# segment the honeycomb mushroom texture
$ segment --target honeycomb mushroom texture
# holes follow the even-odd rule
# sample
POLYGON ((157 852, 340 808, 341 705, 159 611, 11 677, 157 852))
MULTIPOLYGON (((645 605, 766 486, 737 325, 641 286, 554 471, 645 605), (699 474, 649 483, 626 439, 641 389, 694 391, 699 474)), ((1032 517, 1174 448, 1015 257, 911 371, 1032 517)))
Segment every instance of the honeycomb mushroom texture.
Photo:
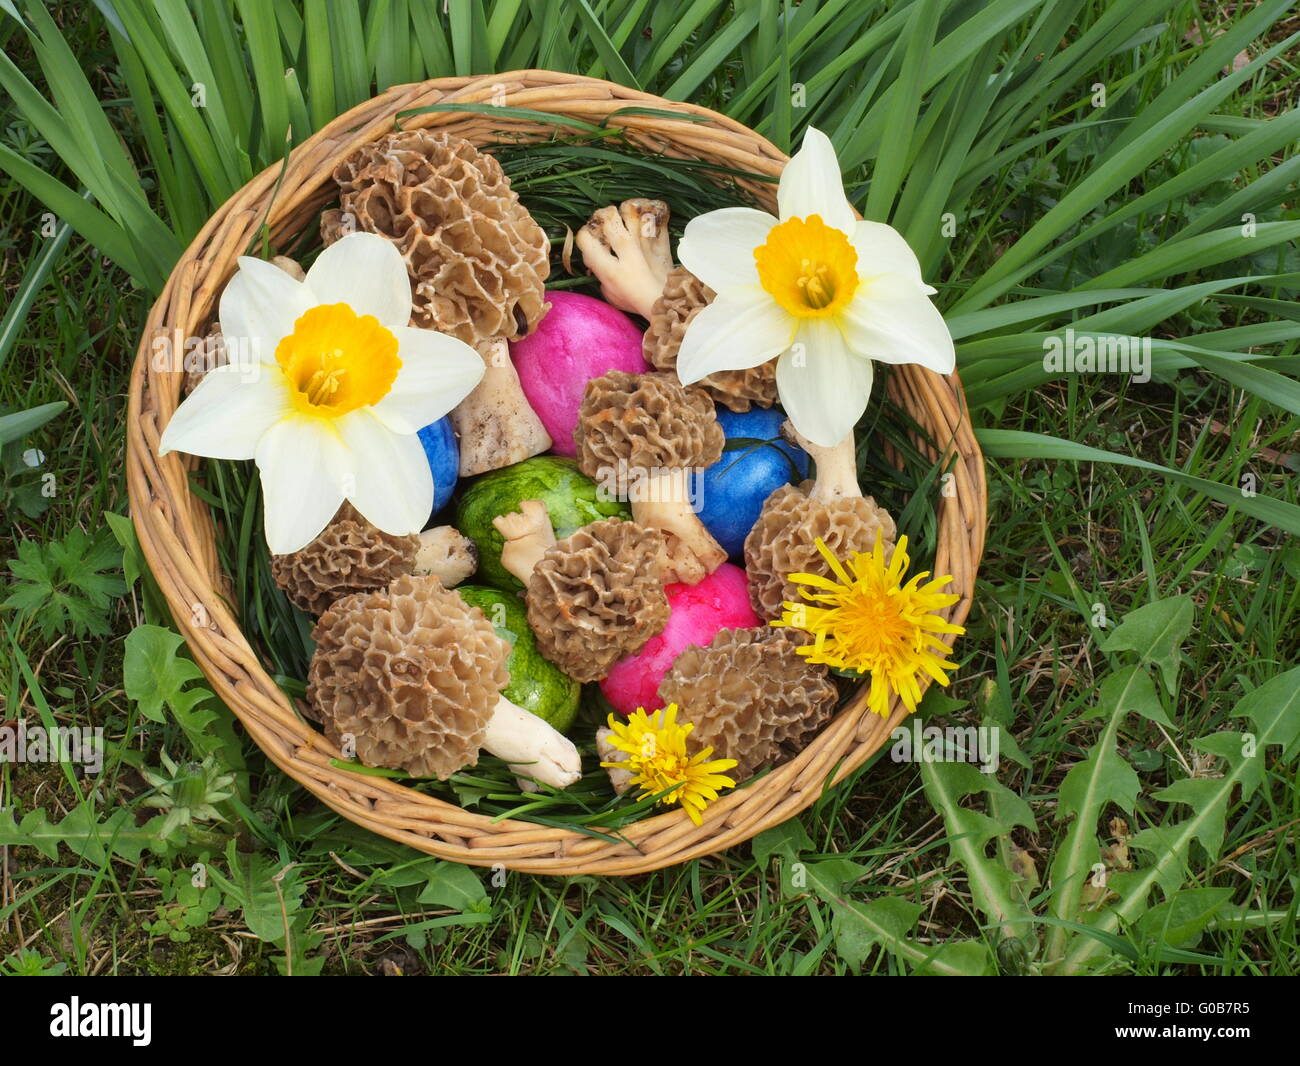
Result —
POLYGON ((842 560, 853 552, 872 552, 878 537, 883 537, 887 554, 893 548, 897 533, 893 517, 870 496, 817 501, 808 497, 813 481, 805 481, 801 486, 785 485, 775 489, 765 502, 757 522, 745 540, 744 551, 751 603, 761 618, 772 620, 781 615, 784 602, 804 602, 799 590, 803 587, 787 579, 796 572, 827 576, 831 570, 814 543, 819 537, 836 557, 842 560))
POLYGON ((670 609, 659 576, 659 559, 664 544, 658 532, 614 517, 589 524, 549 548, 532 571, 527 590, 527 618, 544 656, 577 681, 587 682, 602 679, 616 661, 638 650, 665 627, 670 609))
POLYGON ((400 577, 384 590, 347 596, 325 612, 312 633, 317 645, 308 673, 308 699, 320 715, 328 739, 341 746, 346 735, 354 738, 356 754, 365 765, 405 770, 415 776, 445 779, 466 766, 475 766, 486 728, 509 677, 506 667, 509 649, 477 607, 470 606, 456 593, 445 589, 435 577, 400 577))
POLYGON ((345 502, 324 530, 309 544, 295 553, 271 556, 271 570, 276 582, 296 606, 314 616, 319 616, 337 600, 346 595, 385 587, 396 578, 411 574, 420 542, 418 536, 394 536, 380 531, 345 502))
POLYGON ((728 775, 741 782, 763 767, 783 762, 797 754, 827 722, 834 712, 839 694, 825 666, 809 664, 795 649, 803 643, 803 633, 771 627, 721 630, 707 647, 689 646, 681 653, 658 688, 661 704, 677 703, 680 719, 695 724, 686 741, 692 753, 712 746, 714 758, 736 759, 738 764, 728 775))
POLYGON ((519 201, 497 160, 461 138, 422 129, 392 133, 359 149, 335 168, 334 177, 340 188, 341 211, 326 211, 322 217, 322 236, 328 244, 348 231, 349 225, 383 235, 395 243, 406 261, 413 294, 412 325, 448 333, 472 345, 499 337, 515 341, 533 330, 549 306, 544 300, 544 284, 549 272, 549 240, 519 201))
POLYGON ((693 468, 711 465, 721 456, 725 433, 717 421, 713 402, 703 389, 682 386, 673 375, 658 373, 637 374, 612 371, 587 383, 574 436, 580 469, 589 477, 600 479, 623 464, 640 470, 693 468))
MULTIPOLYGON (((668 275, 663 292, 654 305, 643 341, 643 357, 659 371, 675 371, 680 346, 687 328, 696 315, 714 299, 715 292, 684 267, 676 266, 668 275)), ((770 409, 777 400, 775 361, 771 360, 756 367, 742 370, 714 372, 696 383, 718 401, 733 411, 746 412, 754 405, 770 409)))

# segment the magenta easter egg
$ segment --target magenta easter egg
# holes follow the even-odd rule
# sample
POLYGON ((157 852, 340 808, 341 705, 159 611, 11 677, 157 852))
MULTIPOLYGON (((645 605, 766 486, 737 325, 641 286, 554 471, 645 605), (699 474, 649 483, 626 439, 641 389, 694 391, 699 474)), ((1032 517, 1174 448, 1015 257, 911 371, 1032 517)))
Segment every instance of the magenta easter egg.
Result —
POLYGON ((619 661, 600 684, 605 697, 620 713, 629 714, 641 707, 651 711, 659 707, 657 694, 660 683, 680 653, 689 645, 707 645, 721 629, 748 628, 761 624, 748 598, 745 570, 731 564, 725 564, 696 585, 670 584, 665 589, 670 609, 668 621, 663 631, 652 639, 638 652, 619 661))
POLYGON ((546 296, 552 306, 531 334, 510 345, 513 360, 526 398, 552 438, 554 454, 573 458, 576 453, 573 436, 586 382, 613 369, 638 374, 651 369, 642 357, 642 333, 629 316, 597 298, 565 291, 549 291, 546 296))

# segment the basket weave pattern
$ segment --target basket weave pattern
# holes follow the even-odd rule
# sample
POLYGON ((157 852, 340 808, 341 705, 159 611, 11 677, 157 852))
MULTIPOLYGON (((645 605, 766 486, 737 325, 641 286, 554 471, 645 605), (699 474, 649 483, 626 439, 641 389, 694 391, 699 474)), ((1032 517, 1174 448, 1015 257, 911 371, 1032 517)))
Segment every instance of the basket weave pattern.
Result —
MULTIPOLYGON (((562 829, 511 820, 496 821, 388 779, 357 774, 330 764, 339 751, 306 722, 269 675, 257 651, 246 641, 230 604, 230 584, 219 567, 214 525, 207 506, 188 489, 188 475, 198 460, 175 453, 159 458, 159 435, 179 403, 184 374, 152 366, 154 339, 165 335, 180 352, 186 338, 202 333, 240 256, 253 247, 264 219, 278 248, 317 224, 320 210, 337 196, 331 176, 334 165, 361 145, 392 131, 398 113, 443 102, 493 103, 622 128, 629 142, 651 154, 667 154, 776 177, 788 158, 764 139, 725 116, 688 104, 675 103, 604 81, 536 70, 480 77, 442 79, 394 88, 342 115, 292 152, 287 162, 259 174, 215 213, 178 263, 150 314, 131 377, 128 434, 128 481, 131 509, 142 548, 198 665, 268 758, 327 805, 362 827, 430 854, 463 863, 558 875, 631 875, 726 849, 797 814, 878 751, 906 713, 897 701, 888 720, 865 711, 865 691, 861 691, 797 757, 749 785, 723 794, 696 828, 681 809, 645 818, 619 831, 626 841, 613 842, 562 829), (670 110, 704 119, 695 123, 646 114, 614 114, 627 107, 670 110)), ((888 394, 956 458, 948 486, 938 501, 939 529, 934 572, 955 576, 951 589, 962 598, 944 614, 959 624, 969 612, 985 535, 986 491, 982 457, 972 432, 957 375, 944 379, 918 366, 901 366, 889 375, 888 394)), ((548 140, 557 128, 506 115, 445 111, 405 117, 402 128, 436 127, 482 146, 506 140, 548 140)), ((775 211, 775 184, 741 181, 760 203, 775 211)))

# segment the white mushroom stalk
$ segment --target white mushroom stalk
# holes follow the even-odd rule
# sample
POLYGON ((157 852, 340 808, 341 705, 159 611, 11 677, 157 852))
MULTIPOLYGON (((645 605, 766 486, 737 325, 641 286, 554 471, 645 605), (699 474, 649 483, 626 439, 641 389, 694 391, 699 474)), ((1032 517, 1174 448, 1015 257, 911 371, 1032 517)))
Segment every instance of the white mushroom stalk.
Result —
POLYGON ((511 772, 523 778, 529 778, 561 790, 582 777, 580 756, 575 745, 541 718, 501 696, 488 724, 481 747, 509 764, 511 772))
POLYGON ((546 506, 541 500, 521 500, 519 511, 493 518, 493 524, 505 540, 501 555, 501 565, 526 586, 533 571, 547 550, 557 543, 546 506))
POLYGON ((727 561, 727 554, 701 521, 685 487, 691 472, 682 470, 668 470, 651 473, 637 481, 630 492, 630 503, 634 521, 643 526, 662 531, 665 541, 663 568, 665 582, 696 584, 727 561))
MULTIPOLYGON (((595 737, 597 753, 602 763, 622 763, 628 760, 627 753, 616 747, 608 739, 614 735, 612 730, 606 726, 602 726, 597 729, 595 737)), ((616 793, 622 795, 631 785, 634 775, 631 770, 616 766, 609 766, 607 770, 611 785, 616 793)))
POLYGON ((623 310, 649 318, 654 304, 662 293, 667 276, 673 267, 668 231, 669 209, 663 201, 638 198, 625 201, 617 207, 610 206, 597 210, 578 232, 575 239, 587 266, 600 282, 602 293, 606 301, 623 310))
POLYGON ((809 493, 809 499, 825 501, 849 497, 859 497, 863 495, 858 481, 857 472, 855 437, 852 431, 834 447, 824 447, 807 440, 788 419, 782 426, 782 434, 805 451, 814 461, 816 468, 814 488, 809 493))
POLYGON ((460 441, 460 477, 467 477, 508 466, 547 451, 552 445, 552 440, 526 398, 504 339, 497 338, 477 346, 485 367, 482 379, 470 394, 449 415, 460 441))
POLYGON ((437 576, 446 588, 452 588, 466 580, 477 569, 477 550, 473 541, 448 524, 432 528, 419 534, 419 545, 416 550, 412 572, 417 576, 437 576))

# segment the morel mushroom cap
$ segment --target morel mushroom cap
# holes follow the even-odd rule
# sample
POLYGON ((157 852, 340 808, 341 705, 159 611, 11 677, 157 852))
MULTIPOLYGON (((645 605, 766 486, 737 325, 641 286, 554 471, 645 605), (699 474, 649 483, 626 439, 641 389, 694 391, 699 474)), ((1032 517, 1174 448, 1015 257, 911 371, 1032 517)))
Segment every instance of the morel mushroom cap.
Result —
POLYGON ((358 757, 366 765, 402 769, 416 776, 435 776, 444 780, 464 767, 474 765, 506 682, 509 647, 483 615, 433 577, 400 577, 385 590, 349 595, 326 611, 312 633, 317 646, 308 672, 308 698, 321 714, 327 737, 340 746, 350 734, 358 757))
POLYGON ((418 536, 394 536, 379 530, 345 502, 325 529, 308 545, 293 554, 271 556, 271 570, 275 581, 297 607, 318 617, 337 600, 346 595, 385 587, 396 578, 410 575, 420 543, 418 536))
POLYGON ((354 594, 336 602, 321 618, 312 634, 317 645, 308 673, 308 699, 319 714, 329 738, 342 747, 351 738, 357 756, 367 765, 402 769, 416 776, 448 777, 463 767, 475 765, 480 746, 506 761, 513 772, 561 789, 581 778, 581 759, 574 744, 540 718, 499 694, 508 682, 509 643, 500 638, 479 609, 443 587, 437 577, 400 577, 384 590, 354 594))
POLYGON ((763 766, 779 763, 796 755, 833 715, 838 693, 826 667, 808 663, 795 649, 804 642, 798 631, 769 627, 721 630, 707 647, 691 646, 684 650, 658 688, 661 704, 677 703, 681 717, 695 726, 686 739, 692 753, 711 746, 716 758, 735 759, 738 764, 732 774, 740 782, 763 766))
MULTIPOLYGON (((679 349, 687 328, 698 313, 715 299, 715 292, 686 268, 677 265, 668 275, 662 293, 653 306, 643 341, 643 357, 660 371, 675 371, 679 349)), ((713 372, 696 383, 718 401, 735 412, 747 412, 753 404, 765 408, 773 407, 777 399, 775 361, 771 360, 754 368, 713 372)))
POLYGON ((891 552, 898 532, 893 517, 870 496, 847 495, 821 500, 814 496, 815 483, 810 480, 798 486, 782 485, 767 498, 757 522, 745 540, 745 558, 751 603, 760 617, 770 620, 781 616, 784 602, 801 602, 798 585, 787 579, 796 572, 828 576, 831 570, 815 544, 819 537, 836 557, 843 558, 854 552, 871 552, 878 538, 883 538, 886 552, 891 552))
POLYGON ((636 651, 662 630, 670 613, 659 572, 663 543, 658 531, 615 518, 593 522, 547 549, 533 568, 527 584, 527 618, 544 656, 578 681, 597 681, 621 658, 636 651))
POLYGON ((451 526, 439 526, 417 535, 395 536, 381 531, 345 502, 325 529, 311 543, 293 554, 271 556, 272 576, 294 605, 317 617, 343 595, 382 588, 401 575, 436 576, 449 588, 464 581, 477 567, 477 553, 472 541, 451 526))
POLYGON ((530 333, 547 309, 543 285, 549 273, 549 240, 519 201, 497 160, 461 138, 425 129, 395 132, 360 148, 336 167, 334 177, 340 188, 341 212, 326 212, 322 218, 322 236, 328 243, 355 227, 392 239, 404 256, 412 282, 413 304, 412 325, 446 332, 472 345, 495 338, 516 339, 530 333))
POLYGON ((581 471, 607 487, 613 480, 620 498, 630 497, 635 522, 662 530, 665 535, 664 580, 696 583, 726 561, 726 553, 703 525, 692 502, 692 485, 701 483, 703 469, 719 460, 725 439, 711 400, 702 389, 682 386, 673 375, 612 371, 587 383, 574 436, 581 471))
POLYGON ((585 475, 598 479, 612 468, 671 469, 708 466, 719 460, 725 440, 709 396, 699 388, 682 386, 673 375, 661 373, 645 374, 611 371, 587 383, 574 436, 580 467, 585 475))

